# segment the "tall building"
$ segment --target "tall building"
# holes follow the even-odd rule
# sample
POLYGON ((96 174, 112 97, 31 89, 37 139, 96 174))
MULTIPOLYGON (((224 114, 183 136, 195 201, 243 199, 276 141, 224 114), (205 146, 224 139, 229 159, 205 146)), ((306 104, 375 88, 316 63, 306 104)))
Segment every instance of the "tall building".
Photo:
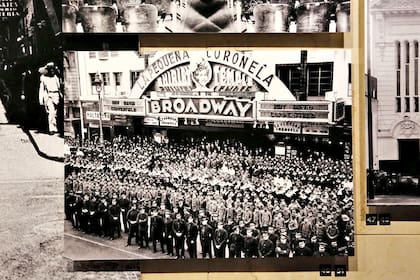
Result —
POLYGON ((370 2, 370 36, 369 41, 371 56, 371 75, 377 79, 376 97, 373 106, 373 126, 372 130, 373 140, 373 158, 374 168, 392 172, 413 175, 420 173, 420 125, 419 90, 419 61, 420 21, 420 2, 416 0, 378 0, 370 2))

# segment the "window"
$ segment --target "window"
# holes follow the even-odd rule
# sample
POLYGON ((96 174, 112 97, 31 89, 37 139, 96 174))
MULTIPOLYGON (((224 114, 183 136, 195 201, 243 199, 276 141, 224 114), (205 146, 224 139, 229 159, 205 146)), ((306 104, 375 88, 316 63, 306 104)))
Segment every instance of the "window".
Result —
POLYGON ((295 93, 301 90, 301 85, 300 85, 302 77, 301 78, 300 64, 290 64, 288 65, 277 65, 276 68, 276 74, 289 90, 293 93, 295 93))
POLYGON ((115 86, 121 86, 121 82, 122 72, 117 72, 113 73, 114 75, 115 82, 115 86))
POLYGON ((405 97, 405 112, 410 112, 410 97, 405 97))
POLYGON ((110 84, 110 77, 109 73, 101 73, 102 80, 103 84, 103 86, 109 86, 110 84))
POLYGON ((90 78, 91 86, 94 86, 94 84, 96 73, 89 73, 90 78))
POLYGON ((80 118, 80 108, 74 107, 73 108, 73 114, 74 118, 80 118))
POLYGON ((307 71, 307 88, 308 96, 325 96, 325 92, 332 90, 333 80, 333 62, 329 63, 308 64, 307 71))
POLYGON ((130 77, 131 85, 130 83, 131 89, 137 80, 139 76, 142 71, 130 71, 130 77))
POLYGON ((406 41, 405 44, 406 59, 405 68, 405 86, 406 92, 405 90, 407 97, 410 93, 410 78, 409 80, 410 74, 410 46, 409 42, 406 41))
POLYGON ((401 44, 398 40, 396 43, 396 97, 396 112, 401 112, 401 66, 401 44))

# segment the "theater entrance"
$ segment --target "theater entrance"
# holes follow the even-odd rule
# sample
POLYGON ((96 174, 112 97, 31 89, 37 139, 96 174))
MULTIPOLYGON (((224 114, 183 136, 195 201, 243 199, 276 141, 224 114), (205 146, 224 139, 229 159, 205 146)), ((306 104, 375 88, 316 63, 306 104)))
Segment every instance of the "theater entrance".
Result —
POLYGON ((404 175, 415 175, 419 173, 420 167, 420 146, 419 139, 398 139, 399 157, 399 161, 401 173, 404 175))

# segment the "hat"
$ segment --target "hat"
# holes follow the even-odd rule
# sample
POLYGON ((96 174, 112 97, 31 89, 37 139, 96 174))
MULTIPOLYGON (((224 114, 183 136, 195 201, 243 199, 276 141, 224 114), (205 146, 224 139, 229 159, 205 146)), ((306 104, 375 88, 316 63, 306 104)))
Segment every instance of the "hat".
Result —
POLYGON ((54 68, 55 66, 53 62, 50 62, 46 64, 46 68, 54 68))

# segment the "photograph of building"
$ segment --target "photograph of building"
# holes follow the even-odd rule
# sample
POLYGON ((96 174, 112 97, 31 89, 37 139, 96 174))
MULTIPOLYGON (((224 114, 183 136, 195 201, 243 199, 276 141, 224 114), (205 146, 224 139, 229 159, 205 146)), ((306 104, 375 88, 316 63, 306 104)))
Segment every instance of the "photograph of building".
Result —
POLYGON ((416 1, 393 1, 382 0, 366 2, 369 9, 368 18, 368 30, 369 34, 367 42, 368 72, 367 87, 368 91, 367 100, 367 109, 368 121, 367 125, 369 145, 369 158, 367 166, 370 170, 369 191, 369 204, 391 205, 396 204, 420 205, 420 124, 419 91, 419 51, 420 3, 416 1))
POLYGON ((346 256, 354 254, 353 186, 351 135, 351 51, 339 49, 246 51, 220 50, 149 52, 145 53, 114 51, 69 51, 64 53, 65 105, 65 213, 65 256, 71 260, 118 259, 298 257, 303 256, 346 256))
POLYGON ((148 0, 144 1, 136 0, 62 0, 62 20, 63 32, 158 32, 163 33, 174 32, 178 33, 193 32, 263 33, 284 32, 298 33, 325 32, 350 32, 350 1, 340 0, 303 0, 299 1, 287 0, 264 1, 260 0, 243 0, 239 1, 227 0, 213 0, 209 1, 197 0, 148 0))

